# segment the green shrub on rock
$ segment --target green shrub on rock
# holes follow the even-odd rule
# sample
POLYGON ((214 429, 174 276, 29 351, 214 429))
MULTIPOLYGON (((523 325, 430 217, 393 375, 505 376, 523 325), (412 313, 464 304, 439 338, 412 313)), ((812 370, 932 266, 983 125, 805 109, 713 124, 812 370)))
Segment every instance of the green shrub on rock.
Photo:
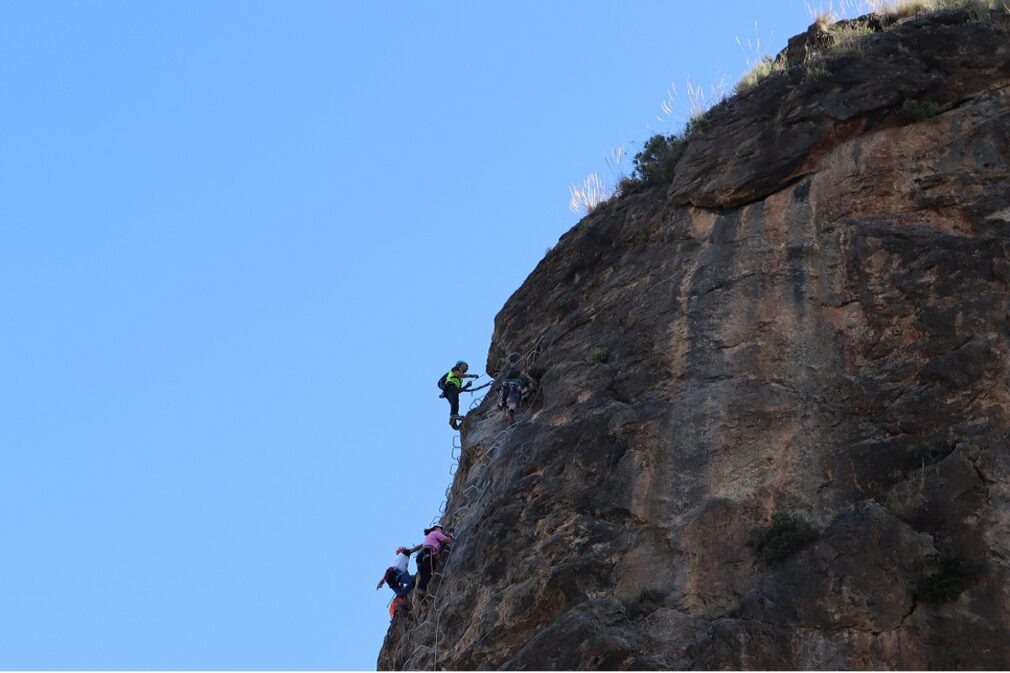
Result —
POLYGON ((656 134, 645 143, 642 150, 633 157, 635 178, 647 184, 661 184, 671 182, 674 176, 674 170, 686 144, 686 140, 682 136, 656 134))
POLYGON ((909 122, 921 122, 937 116, 941 111, 940 106, 933 102, 906 99, 903 103, 900 111, 903 118, 909 122))
POLYGON ((942 603, 954 600, 966 589, 976 582, 981 574, 982 567, 979 562, 970 560, 960 555, 945 552, 937 554, 930 555, 929 560, 935 567, 935 571, 915 581, 912 586, 913 595, 919 600, 928 603, 942 603))
POLYGON ((804 546, 817 538, 817 532, 812 525, 801 518, 782 511, 777 511, 772 516, 771 524, 767 526, 754 528, 750 534, 747 544, 753 551, 758 562, 764 565, 769 565, 787 558, 804 546))

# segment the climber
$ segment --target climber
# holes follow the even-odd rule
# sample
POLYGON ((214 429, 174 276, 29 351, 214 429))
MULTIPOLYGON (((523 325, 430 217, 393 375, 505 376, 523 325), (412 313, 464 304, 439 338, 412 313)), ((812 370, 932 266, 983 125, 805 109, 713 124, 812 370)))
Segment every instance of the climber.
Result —
POLYGON ((412 613, 409 601, 404 597, 396 596, 392 601, 389 607, 389 613, 391 622, 395 619, 398 613, 403 614, 408 619, 413 619, 413 613, 412 613))
POLYGON ((527 401, 531 387, 531 380, 519 371, 515 366, 508 370, 505 378, 500 385, 499 408, 503 410, 510 425, 514 423, 516 411, 519 405, 527 401))
POLYGON ((463 379, 470 378, 476 379, 480 376, 466 374, 469 365, 464 361, 458 361, 453 368, 439 379, 438 386, 443 392, 440 396, 448 400, 450 405, 450 412, 449 423, 453 430, 459 430, 459 422, 463 417, 459 415, 459 393, 470 388, 471 383, 463 384, 463 379))
POLYGON ((415 580, 408 572, 408 563, 411 554, 423 548, 421 544, 410 549, 403 547, 398 547, 395 552, 394 563, 386 571, 376 588, 377 591, 386 583, 399 599, 405 597, 413 587, 415 580))
POLYGON ((427 586, 435 570, 443 548, 454 540, 453 534, 447 535, 442 532, 442 526, 437 524, 423 531, 425 535, 421 550, 416 559, 418 596, 423 598, 426 592, 427 586))

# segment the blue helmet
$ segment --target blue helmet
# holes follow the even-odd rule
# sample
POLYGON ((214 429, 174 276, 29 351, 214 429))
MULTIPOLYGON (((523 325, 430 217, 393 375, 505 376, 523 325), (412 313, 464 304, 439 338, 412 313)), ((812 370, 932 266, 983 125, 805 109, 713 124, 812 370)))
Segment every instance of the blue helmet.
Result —
POLYGON ((461 367, 467 367, 468 369, 468 363, 464 361, 460 360, 461 361, 457 361, 453 368, 454 369, 458 369, 461 367))

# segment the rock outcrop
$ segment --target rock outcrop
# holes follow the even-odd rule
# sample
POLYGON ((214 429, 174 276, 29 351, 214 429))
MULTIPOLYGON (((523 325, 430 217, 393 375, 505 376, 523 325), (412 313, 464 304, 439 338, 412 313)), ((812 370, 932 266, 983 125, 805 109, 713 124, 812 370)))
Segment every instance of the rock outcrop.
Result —
POLYGON ((518 353, 540 389, 509 433, 490 396, 464 423, 462 456, 449 493, 444 521, 460 538, 434 584, 434 598, 417 604, 415 619, 392 623, 377 664, 383 669, 1010 669, 1010 102, 1010 21, 1006 13, 949 12, 885 25, 813 70, 799 63, 712 110, 681 156, 672 185, 641 189, 602 205, 564 236, 497 315, 486 369, 500 374, 511 353, 518 353), (818 537, 778 562, 758 564, 750 536, 779 511, 815 527, 818 537), (950 579, 955 588, 939 600, 926 591, 931 581, 950 579), (944 578, 943 559, 957 558, 972 572, 944 578), (916 104, 931 114, 910 119, 916 104))

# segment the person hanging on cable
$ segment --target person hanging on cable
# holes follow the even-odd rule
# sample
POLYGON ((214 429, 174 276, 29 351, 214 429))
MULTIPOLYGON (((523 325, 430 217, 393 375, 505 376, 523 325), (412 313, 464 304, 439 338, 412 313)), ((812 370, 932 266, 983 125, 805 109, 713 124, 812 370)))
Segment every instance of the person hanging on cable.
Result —
POLYGON ((442 526, 437 524, 424 530, 425 537, 420 552, 416 558, 417 571, 417 596, 423 598, 427 590, 428 584, 437 566, 441 553, 454 539, 452 534, 447 535, 442 532, 442 526))
POLYGON ((468 364, 460 359, 451 369, 438 380, 438 386, 442 391, 440 397, 444 397, 450 404, 449 425, 455 430, 459 430, 459 422, 464 418, 459 413, 459 393, 469 389, 472 383, 463 384, 463 379, 471 378, 476 379, 480 376, 467 374, 468 364))

